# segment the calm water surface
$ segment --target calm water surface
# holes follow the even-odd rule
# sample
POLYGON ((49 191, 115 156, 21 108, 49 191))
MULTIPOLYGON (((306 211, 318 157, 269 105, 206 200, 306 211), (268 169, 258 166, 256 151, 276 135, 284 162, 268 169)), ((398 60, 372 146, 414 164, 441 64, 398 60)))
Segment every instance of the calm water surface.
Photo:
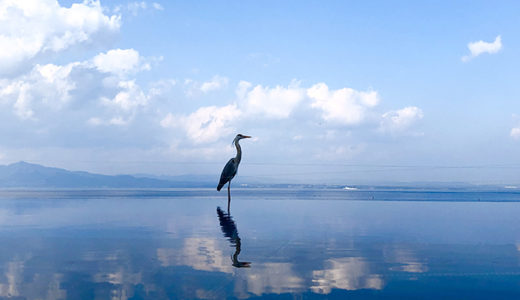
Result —
POLYGON ((278 190, 236 190, 228 213, 226 194, 208 190, 142 191, 0 191, 0 297, 18 299, 170 299, 195 298, 208 299, 265 297, 269 298, 384 299, 518 299, 520 295, 520 202, 520 195, 516 193, 465 192, 377 192, 278 190))

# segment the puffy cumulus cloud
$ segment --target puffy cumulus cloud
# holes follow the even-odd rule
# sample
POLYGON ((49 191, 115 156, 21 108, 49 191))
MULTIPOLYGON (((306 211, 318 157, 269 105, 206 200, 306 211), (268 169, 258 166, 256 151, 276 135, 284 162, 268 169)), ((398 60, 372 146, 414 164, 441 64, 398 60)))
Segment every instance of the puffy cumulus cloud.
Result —
POLYGON ((125 126, 132 122, 137 113, 148 105, 153 94, 150 92, 146 93, 133 79, 128 81, 119 81, 117 85, 117 93, 113 98, 101 97, 101 103, 109 109, 104 112, 106 116, 104 120, 98 117, 93 117, 87 121, 89 125, 106 125, 125 126))
POLYGON ((513 114, 512 116, 513 122, 513 126, 510 131, 509 134, 512 139, 519 140, 520 138, 520 116, 516 114, 513 114))
POLYGON ((209 81, 205 82, 200 86, 200 90, 205 93, 209 92, 210 91, 217 90, 226 87, 228 83, 228 78, 216 75, 209 81))
POLYGON ((71 80, 70 76, 72 69, 81 65, 81 63, 71 63, 71 64, 60 66, 52 64, 42 65, 36 65, 30 73, 12 81, 5 80, 0 85, 0 98, 3 103, 13 103, 14 113, 22 119, 35 119, 35 114, 33 106, 37 100, 40 105, 45 105, 52 109, 56 109, 61 107, 71 99, 70 92, 76 87, 76 83, 71 80))
POLYGON ((468 49, 470 50, 470 54, 462 57, 462 62, 466 62, 480 55, 485 53, 492 54, 499 52, 502 48, 502 44, 501 37, 502 36, 498 35, 493 42, 485 42, 481 40, 476 42, 472 42, 468 44, 468 49))
POLYGON ((142 70, 148 70, 151 68, 149 63, 144 62, 143 57, 139 55, 139 52, 133 49, 112 49, 105 53, 101 53, 95 56, 92 61, 95 66, 99 71, 108 73, 112 73, 122 75, 129 73, 136 72, 142 70))
POLYGON ((318 83, 307 90, 307 95, 312 101, 311 106, 322 111, 322 116, 324 120, 345 125, 355 125, 365 121, 367 110, 376 106, 379 102, 379 98, 377 92, 373 91, 366 91, 368 92, 359 91, 349 88, 344 88, 331 91, 325 83, 318 83))
POLYGON ((99 1, 87 1, 72 4, 71 7, 63 7, 55 0, 22 1, 14 0, 2 0, 0 4, 0 63, 3 67, 0 71, 0 76, 18 72, 20 67, 40 54, 50 52, 59 52, 77 44, 90 43, 100 35, 110 34, 119 30, 121 23, 120 15, 105 15, 99 1))
POLYGON ((129 81, 120 81, 118 84, 119 92, 111 99, 104 97, 103 96, 102 100, 106 105, 116 107, 124 111, 129 111, 135 109, 140 106, 147 106, 149 98, 135 82, 135 80, 131 80, 129 81))
POLYGON ((510 132, 510 136, 514 139, 520 139, 520 127, 515 127, 513 128, 512 128, 510 132))
POLYGON ((253 115, 260 114, 269 118, 276 118, 281 119, 289 117, 291 113, 304 98, 305 94, 304 89, 300 88, 298 82, 294 81, 287 87, 277 86, 273 88, 258 85, 251 89, 250 90, 251 84, 241 80, 237 89, 237 95, 243 97, 242 101, 244 105, 245 113, 253 115))
MULTIPOLYGON (((45 115, 50 111, 58 111, 64 109, 69 105, 76 104, 85 108, 89 105, 103 104, 118 113, 127 113, 126 119, 139 108, 147 105, 152 94, 161 92, 155 89, 146 94, 134 80, 126 80, 121 73, 124 69, 120 68, 118 62, 109 66, 98 61, 99 55, 91 60, 71 63, 64 65, 47 64, 43 65, 36 64, 31 71, 12 80, 5 79, 0 82, 0 103, 6 105, 12 105, 14 113, 21 119, 31 119, 36 120, 45 115), (105 67, 116 73, 105 73, 105 67)), ((110 116, 111 122, 104 122, 114 125, 122 125, 128 123, 121 120, 125 119, 120 114, 116 118, 110 116)), ((138 62, 142 60, 137 51, 131 50, 132 60, 138 62)), ((91 125, 103 122, 89 121, 91 125)), ((62 113, 72 113, 70 111, 62 113)), ((110 51, 106 53, 114 53, 110 51)), ((69 107, 73 109, 77 107, 69 107)))
POLYGON ((31 95, 27 92, 31 87, 20 82, 16 82, 4 87, 0 91, 0 96, 2 96, 4 104, 7 102, 5 98, 11 98, 16 99, 13 106, 15 110, 17 115, 21 118, 26 119, 33 118, 34 112, 30 107, 30 103, 32 99, 31 95))
POLYGON ((232 133, 235 130, 231 127, 231 123, 237 119, 240 115, 240 111, 234 103, 226 106, 220 107, 214 106, 202 107, 187 116, 176 116, 170 113, 161 121, 161 126, 166 128, 171 127, 179 127, 184 129, 188 138, 192 140, 195 143, 203 143, 214 142, 222 137, 232 133))
MULTIPOLYGON (((276 126, 284 126, 290 133, 291 127, 298 126, 297 131, 301 132, 302 126, 307 126, 313 123, 305 125, 297 120, 306 120, 314 118, 321 118, 324 122, 320 131, 333 128, 351 130, 353 126, 364 124, 364 130, 368 129, 374 132, 381 132, 394 134, 406 132, 409 127, 423 116, 421 109, 417 107, 408 107, 383 113, 378 111, 377 107, 380 101, 378 93, 374 91, 360 91, 350 88, 343 88, 332 90, 324 83, 319 83, 307 88, 302 87, 299 81, 294 80, 287 86, 280 85, 273 87, 253 84, 247 81, 239 81, 235 90, 237 103, 222 107, 212 106, 200 107, 197 111, 190 114, 170 114, 165 117, 162 122, 163 127, 180 127, 188 137, 199 142, 214 142, 230 133, 231 126, 226 125, 233 123, 243 128, 258 126, 258 122, 262 122, 262 128, 271 128, 273 123, 271 119, 276 119, 276 126)), ((342 144, 331 145, 331 150, 338 157, 350 157, 364 151, 364 143, 356 143, 349 145, 342 144)), ((197 83, 188 78, 183 84, 193 86, 197 83)), ((307 132, 319 130, 316 128, 305 128, 307 132)), ((299 136, 297 141, 304 138, 295 131, 295 135, 299 136)), ((320 134, 316 133, 314 137, 319 139, 320 134)), ((326 157, 314 156, 320 160, 326 157)))
POLYGON ((415 123, 419 120, 423 118, 423 113, 421 109, 417 107, 413 106, 409 106, 402 109, 389 111, 383 114, 381 120, 379 129, 384 132, 392 132, 390 133, 402 132, 408 129, 415 123))

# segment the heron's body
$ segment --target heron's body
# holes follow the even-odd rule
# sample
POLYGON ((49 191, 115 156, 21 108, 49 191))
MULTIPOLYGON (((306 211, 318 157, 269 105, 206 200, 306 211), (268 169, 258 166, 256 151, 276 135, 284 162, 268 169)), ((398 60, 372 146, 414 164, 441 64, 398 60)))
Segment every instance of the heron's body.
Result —
POLYGON ((216 190, 220 191, 225 184, 228 183, 228 202, 230 199, 230 183, 236 174, 241 160, 242 154, 241 147, 238 140, 245 138, 250 138, 250 136, 245 136, 239 133, 235 138, 233 142, 237 150, 237 155, 229 160, 225 166, 221 174, 219 183, 216 190))
POLYGON ((220 191, 222 187, 233 179, 237 172, 239 163, 240 161, 236 162, 238 161, 234 158, 231 158, 225 166, 221 174, 220 180, 216 190, 220 191))

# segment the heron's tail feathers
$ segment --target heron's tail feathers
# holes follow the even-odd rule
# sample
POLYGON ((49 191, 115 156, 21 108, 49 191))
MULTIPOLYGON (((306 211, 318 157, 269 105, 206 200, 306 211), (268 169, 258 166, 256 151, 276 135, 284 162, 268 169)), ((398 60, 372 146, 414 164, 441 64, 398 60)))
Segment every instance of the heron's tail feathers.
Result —
POLYGON ((217 187, 217 191, 220 191, 225 184, 229 182, 229 179, 221 176, 219 183, 217 187))

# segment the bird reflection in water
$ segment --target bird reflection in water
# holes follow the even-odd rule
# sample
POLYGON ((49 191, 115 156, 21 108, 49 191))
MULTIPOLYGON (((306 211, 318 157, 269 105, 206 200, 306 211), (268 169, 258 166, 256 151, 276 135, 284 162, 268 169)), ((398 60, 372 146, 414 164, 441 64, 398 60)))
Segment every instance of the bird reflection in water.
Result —
POLYGON ((238 234, 238 231, 235 223, 232 218, 230 214, 225 212, 219 207, 217 207, 217 212, 222 232, 223 232, 225 237, 227 237, 231 244, 231 245, 235 247, 235 252, 232 256, 232 264, 234 267, 241 268, 245 267, 249 268, 252 262, 242 262, 237 259, 241 251, 241 240, 238 234))

